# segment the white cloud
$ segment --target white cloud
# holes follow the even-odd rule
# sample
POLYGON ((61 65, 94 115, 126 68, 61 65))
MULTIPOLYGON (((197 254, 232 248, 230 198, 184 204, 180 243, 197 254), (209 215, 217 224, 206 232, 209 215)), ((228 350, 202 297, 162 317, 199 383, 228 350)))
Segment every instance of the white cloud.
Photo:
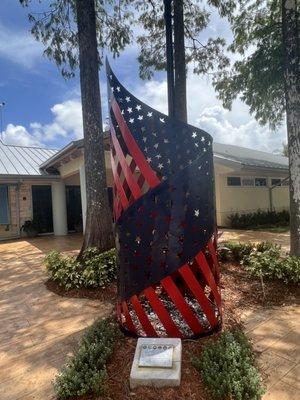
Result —
POLYGON ((81 102, 77 99, 73 99, 55 105, 50 109, 53 116, 53 121, 49 124, 44 125, 38 122, 34 122, 30 124, 28 129, 23 126, 19 125, 8 124, 7 127, 3 133, 3 138, 6 144, 11 144, 29 146, 52 146, 58 138, 65 138, 67 142, 72 140, 81 138, 83 136, 82 129, 82 125, 81 102))
POLYGON ((200 114, 196 122, 196 125, 205 130, 212 135, 215 141, 221 143, 232 144, 255 149, 262 150, 269 152, 275 151, 282 148, 282 144, 286 137, 284 130, 273 132, 266 127, 261 126, 253 119, 249 119, 246 123, 240 124, 232 124, 228 119, 229 111, 219 106, 212 106, 204 109, 200 114))
MULTIPOLYGON (((188 119, 190 124, 197 126, 205 130, 213 136, 215 141, 227 144, 234 144, 250 148, 262 150, 270 152, 277 151, 281 152, 283 142, 286 141, 286 130, 282 128, 275 132, 271 131, 267 126, 263 127, 249 114, 248 107, 239 100, 235 101, 233 105, 232 111, 225 110, 222 106, 221 102, 217 99, 215 92, 210 82, 207 78, 189 74, 187 81, 187 97, 188 119)), ((134 91, 134 94, 143 101, 154 108, 162 112, 167 113, 167 85, 166 81, 153 81, 139 84, 134 91)))
POLYGON ((30 126, 34 132, 39 134, 43 142, 51 142, 55 141, 58 137, 68 138, 69 140, 82 138, 83 134, 82 127, 82 118, 81 103, 78 99, 73 99, 54 105, 51 109, 53 116, 53 122, 49 124, 43 125, 36 122, 31 124, 30 126))
POLYGON ((43 51, 42 45, 35 40, 28 31, 22 31, 10 30, 0 23, 0 56, 25 67, 31 69, 34 65, 38 58, 41 58, 43 51))
POLYGON ((42 146, 42 144, 40 140, 39 135, 35 135, 35 133, 29 133, 25 127, 20 125, 18 125, 8 124, 6 129, 3 133, 3 141, 7 144, 17 145, 24 146, 42 146))

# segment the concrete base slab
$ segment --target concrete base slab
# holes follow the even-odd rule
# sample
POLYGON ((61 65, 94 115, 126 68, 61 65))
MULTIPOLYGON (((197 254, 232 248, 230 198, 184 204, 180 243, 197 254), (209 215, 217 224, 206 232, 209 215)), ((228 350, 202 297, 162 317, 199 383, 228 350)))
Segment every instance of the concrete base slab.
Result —
POLYGON ((182 345, 180 339, 166 338, 139 338, 137 344, 130 375, 130 388, 133 389, 140 386, 163 387, 172 387, 180 385, 181 377, 181 367, 182 345))

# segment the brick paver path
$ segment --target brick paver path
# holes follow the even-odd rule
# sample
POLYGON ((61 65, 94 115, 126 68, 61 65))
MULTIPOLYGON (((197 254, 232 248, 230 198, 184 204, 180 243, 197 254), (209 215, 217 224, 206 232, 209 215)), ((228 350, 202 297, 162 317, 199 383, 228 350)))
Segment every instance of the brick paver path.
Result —
POLYGON ((47 237, 34 239, 29 241, 23 240, 12 242, 0 243, 0 388, 0 400, 46 400, 53 399, 52 380, 78 341, 84 328, 92 323, 95 318, 104 316, 112 311, 112 306, 108 303, 85 299, 62 298, 48 291, 43 283, 47 279, 41 263, 45 253, 53 249, 70 252, 80 248, 81 237, 76 235, 62 238, 47 237))
MULTIPOLYGON (((71 354, 84 328, 92 323, 95 318, 107 315, 112 311, 112 306, 108 303, 83 299, 62 298, 48 291, 42 283, 47 279, 41 262, 45 254, 52 249, 69 252, 80 248, 81 237, 76 235, 62 238, 39 238, 28 241, 22 240, 0 244, 0 400, 43 400, 54 399, 51 382, 66 359, 67 355, 71 354)), ((255 350, 259 351, 259 362, 264 375, 268 390, 263 400, 300 400, 299 376, 300 372, 300 308, 295 307, 268 308, 245 312, 243 316, 247 333, 253 341, 255 350)))
POLYGON ((281 245, 283 250, 288 252, 290 247, 290 233, 288 232, 278 233, 265 231, 245 230, 228 229, 220 228, 219 231, 222 234, 220 238, 220 242, 229 241, 237 241, 242 243, 249 242, 253 242, 255 243, 263 241, 267 241, 275 243, 281 245))
POLYGON ((258 360, 263 374, 267 389, 267 393, 264 395, 263 400, 300 400, 300 306, 290 306, 267 309, 262 309, 246 312, 243 317, 247 335, 252 339, 255 350, 259 353, 258 360))

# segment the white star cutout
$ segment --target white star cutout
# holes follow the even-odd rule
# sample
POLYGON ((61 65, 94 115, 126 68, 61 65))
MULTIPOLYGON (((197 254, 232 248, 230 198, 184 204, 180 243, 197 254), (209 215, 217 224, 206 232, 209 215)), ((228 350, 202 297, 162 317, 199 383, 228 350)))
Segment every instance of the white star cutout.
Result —
POLYGON ((146 146, 144 149, 144 152, 148 153, 146 152, 148 152, 148 148, 146 146))
POLYGON ((130 102, 130 100, 131 100, 129 96, 128 96, 124 99, 128 102, 130 102))
POLYGON ((157 133, 153 132, 152 135, 156 137, 157 135, 157 133))
POLYGON ((138 118, 138 120, 143 120, 143 115, 139 115, 138 118))
POLYGON ((120 87, 118 86, 117 85, 116 89, 119 93, 120 91, 120 87))
POLYGON ((142 141, 143 140, 145 143, 147 141, 147 137, 143 137, 142 141))
POLYGON ((155 156, 156 158, 160 159, 161 157, 161 155, 159 154, 155 156))
POLYGON ((203 143, 205 140, 205 139, 202 135, 201 140, 203 143))
POLYGON ((121 110, 121 114, 124 115, 124 110, 121 110))
POLYGON ((134 118, 130 118, 129 121, 131 123, 135 122, 134 121, 134 118))
POLYGON ((148 112, 147 115, 148 117, 152 117, 153 113, 154 112, 148 112))
POLYGON ((152 158, 150 157, 148 157, 147 160, 148 163, 152 162, 152 158))
POLYGON ((157 143, 153 146, 156 150, 158 148, 159 144, 160 143, 157 143))
POLYGON ((163 118, 159 118, 160 122, 165 123, 165 119, 163 118))
POLYGON ((158 166, 159 169, 162 169, 163 168, 163 164, 161 163, 159 163, 158 166))
POLYGON ((128 113, 132 113, 132 108, 130 107, 127 109, 128 113))
POLYGON ((141 110, 141 105, 137 105, 136 108, 136 110, 139 110, 137 111, 141 110))
POLYGON ((192 135, 193 138, 196 138, 197 137, 197 133, 195 132, 193 132, 192 135))
POLYGON ((197 217, 199 217, 200 213, 199 209, 197 209, 194 211, 194 215, 197 217))

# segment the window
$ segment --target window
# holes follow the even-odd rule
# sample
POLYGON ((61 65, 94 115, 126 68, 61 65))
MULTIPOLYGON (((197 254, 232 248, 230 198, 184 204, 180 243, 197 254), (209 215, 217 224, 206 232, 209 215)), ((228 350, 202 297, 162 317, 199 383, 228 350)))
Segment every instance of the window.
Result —
POLYGON ((239 177, 227 177, 227 185, 230 186, 241 186, 241 178, 239 177))
POLYGON ((242 186, 254 186, 254 179, 252 178, 243 178, 242 181, 242 186))
POLYGON ((5 225, 9 224, 9 214, 8 195, 8 186, 6 185, 0 185, 0 225, 5 225))
POLYGON ((265 178, 255 178, 255 186, 258 187, 262 187, 267 186, 267 179, 265 178))
POLYGON ((281 186, 281 179, 279 178, 272 178, 271 181, 271 186, 281 186))

